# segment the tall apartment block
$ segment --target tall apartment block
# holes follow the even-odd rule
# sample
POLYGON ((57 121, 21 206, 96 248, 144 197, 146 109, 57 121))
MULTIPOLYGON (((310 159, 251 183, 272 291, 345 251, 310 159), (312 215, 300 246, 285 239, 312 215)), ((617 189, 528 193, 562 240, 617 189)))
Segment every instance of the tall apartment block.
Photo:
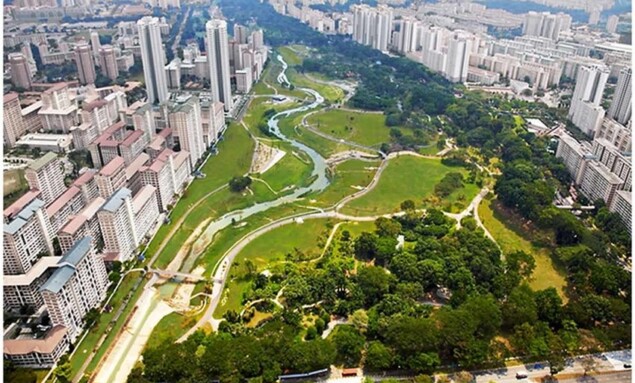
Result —
POLYGON ((200 103, 198 97, 189 95, 178 96, 168 113, 168 122, 181 149, 188 151, 190 155, 191 167, 193 168, 196 163, 204 154, 206 149, 203 134, 200 103))
POLYGON ((167 100, 169 96, 165 68, 165 63, 166 57, 161 37, 160 22, 158 18, 146 16, 140 19, 137 23, 140 42, 145 84, 148 96, 148 101, 153 104, 161 103, 167 100))
POLYGON ((632 68, 625 68, 620 71, 616 88, 613 97, 613 99, 608 111, 608 116, 620 123, 626 125, 631 120, 632 110, 632 68))
POLYGON ((11 70, 11 81, 15 87, 19 87, 25 89, 30 89, 32 86, 32 74, 28 62, 27 58, 21 53, 10 53, 8 56, 9 61, 11 70))
POLYGON ((94 58, 90 46, 85 42, 83 42, 78 44, 75 48, 75 60, 77 67, 79 79, 81 84, 94 84, 96 78, 94 58))
POLYGON ((593 136, 601 124, 605 114, 604 110, 600 105, 605 87, 609 74, 608 68, 599 66, 584 66, 579 69, 569 111, 569 117, 574 124, 589 136, 593 136))
POLYGON ((66 190, 64 182, 64 175, 63 166, 57 157, 55 153, 50 152, 29 164, 25 171, 25 176, 31 189, 35 189, 40 191, 42 200, 46 203, 52 202, 66 190))
POLYGON ((206 30, 208 61, 210 70, 212 93, 214 101, 222 102, 226 111, 231 110, 232 106, 231 88, 229 64, 229 55, 227 29, 227 23, 223 20, 213 19, 206 22, 206 30))
POLYGON ((101 70, 104 75, 112 80, 116 80, 119 75, 119 69, 117 63, 117 59, 114 48, 110 45, 103 45, 99 50, 99 58, 100 66, 101 70))
POLYGON ((26 132, 27 127, 23 118, 19 98, 17 93, 9 93, 4 95, 3 100, 3 120, 4 142, 8 147, 13 148, 20 137, 22 137, 26 132))
POLYGON ((74 245, 59 261, 59 266, 52 275, 40 289, 53 325, 60 325, 66 327, 70 341, 74 341, 82 331, 84 317, 89 310, 98 306, 105 296, 108 283, 107 273, 103 260, 96 253, 90 237, 85 237, 74 245))

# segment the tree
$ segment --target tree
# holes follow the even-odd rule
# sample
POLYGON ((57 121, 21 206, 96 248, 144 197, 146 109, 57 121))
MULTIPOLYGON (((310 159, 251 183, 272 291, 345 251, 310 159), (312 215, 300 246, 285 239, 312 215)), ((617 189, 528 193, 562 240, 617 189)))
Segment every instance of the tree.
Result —
POLYGON ((394 357, 391 351, 385 345, 378 341, 374 341, 369 343, 366 353, 365 361, 365 365, 364 367, 371 371, 375 371, 386 370, 392 366, 394 357))
POLYGON ((97 322, 99 320, 100 314, 99 310, 95 308, 93 308, 87 312, 84 318, 85 324, 85 328, 88 329, 92 328, 97 322))
POLYGON ((355 242, 354 247, 354 251, 356 256, 360 259, 367 260, 371 260, 376 256, 377 250, 377 236, 374 234, 366 232, 362 232, 355 242))
POLYGON ((357 281, 359 286, 364 293, 367 307, 373 306, 376 303, 381 300, 384 295, 388 292, 394 279, 391 275, 387 273, 385 269, 376 266, 362 267, 358 272, 357 281))
POLYGON ((507 269, 518 274, 524 278, 529 278, 532 274, 536 266, 535 259, 531 255, 526 253, 522 251, 516 251, 506 256, 505 260, 507 264, 507 269))
POLYGON ((401 231, 401 225, 398 221, 384 217, 380 217, 375 221, 376 231, 377 235, 381 237, 389 237, 393 238, 397 236, 401 231))
POLYGON ((246 176, 239 176, 241 177, 236 177, 232 178, 229 182, 229 187, 232 192, 241 192, 251 185, 252 181, 250 177, 246 176))
POLYGON ((351 315, 349 319, 352 324, 361 334, 365 334, 367 330, 368 326, 368 322, 369 320, 368 315, 366 311, 362 309, 358 309, 351 315))
POLYGON ((404 200, 400 205, 402 211, 408 211, 413 210, 415 209, 415 205, 414 201, 410 200, 404 200))
POLYGON ((70 383, 72 380, 72 368, 69 359, 68 355, 64 354, 60 359, 56 368, 53 373, 56 378, 62 383, 70 383))
POLYGON ((525 323, 533 323, 538 319, 536 303, 534 300, 534 294, 530 287, 526 284, 523 284, 513 289, 508 299, 502 306, 503 323, 509 330, 520 324, 525 323))
POLYGON ((434 371, 434 369, 440 365, 440 360, 439 355, 435 352, 429 352, 427 353, 420 353, 409 358, 408 359, 408 367, 417 373, 430 373, 434 371))
POLYGON ((555 288, 547 288, 549 289, 541 290, 535 293, 535 298, 537 309, 538 319, 547 322, 552 328, 561 327, 563 317, 562 300, 555 288))
POLYGON ((346 366, 357 366, 361 358, 361 353, 365 343, 365 339, 353 326, 342 325, 337 328, 332 340, 337 351, 337 356, 336 360, 346 366))

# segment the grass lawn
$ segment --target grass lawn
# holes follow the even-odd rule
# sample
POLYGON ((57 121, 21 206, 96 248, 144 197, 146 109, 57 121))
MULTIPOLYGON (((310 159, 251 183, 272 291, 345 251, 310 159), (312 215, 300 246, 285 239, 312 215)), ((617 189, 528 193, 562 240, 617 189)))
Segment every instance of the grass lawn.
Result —
POLYGON ((309 156, 287 144, 278 145, 278 147, 286 152, 283 158, 263 174, 257 177, 262 179, 266 182, 277 192, 287 187, 294 186, 305 186, 310 178, 313 167, 313 164, 309 156))
POLYGON ((143 284, 135 291, 133 296, 114 325, 111 327, 111 321, 121 305, 141 276, 141 272, 136 272, 126 275, 119 288, 109 304, 114 308, 110 313, 103 312, 99 318, 98 323, 91 329, 86 337, 70 360, 73 375, 77 374, 83 364, 90 355, 100 339, 104 334, 109 334, 99 350, 89 364, 85 372, 89 374, 93 371, 104 354, 129 316, 136 302, 143 290, 143 284))
POLYGON ((28 189, 28 184, 24 176, 24 169, 11 169, 3 172, 3 206, 6 208, 22 196, 28 189))
POLYGON ((267 65, 261 76, 261 80, 254 86, 253 91, 254 94, 259 95, 263 94, 268 95, 274 94, 277 92, 277 94, 285 95, 295 97, 302 99, 308 98, 312 98, 311 96, 300 90, 294 89, 292 90, 284 87, 278 83, 277 78, 283 67, 274 54, 268 61, 267 65), (274 88, 276 91, 275 91, 266 85, 267 84, 274 88))
POLYGON ((522 128, 524 125, 525 121, 522 117, 518 115, 514 115, 514 119, 516 128, 522 128))
POLYGON ((229 310, 242 311, 241 299, 244 291, 249 287, 249 282, 239 277, 244 273, 243 267, 247 258, 255 264, 258 272, 265 270, 273 263, 285 262, 286 254, 300 251, 304 253, 307 258, 316 258, 321 254, 325 240, 331 230, 326 227, 327 219, 310 219, 300 224, 294 223, 277 228, 255 239, 246 246, 241 253, 236 256, 230 272, 229 280, 223 293, 223 297, 215 312, 215 318, 221 318, 223 314, 229 310))
POLYGON ((283 134, 288 137, 303 143, 315 150, 324 157, 327 158, 336 153, 349 150, 360 150, 340 142, 336 142, 322 137, 308 130, 301 127, 296 127, 301 123, 302 115, 295 115, 289 118, 285 118, 279 121, 279 126, 283 134))
POLYGON ((278 53, 282 56, 286 63, 290 66, 295 66, 302 65, 303 59, 296 51, 298 50, 286 46, 277 48, 278 53))
MULTIPOLYGON (((357 199, 350 201, 340 212, 355 215, 371 215, 384 214, 399 211, 401 202, 409 199, 414 201, 417 208, 421 208, 425 206, 422 200, 434 194, 434 186, 449 172, 466 172, 463 168, 451 167, 442 164, 440 159, 421 158, 405 155, 391 160, 382 174, 381 178, 375 188, 367 194, 357 199)), ((474 197, 478 188, 463 188, 455 193, 464 193, 468 202, 474 197)), ((431 205, 441 207, 445 201, 440 201, 431 205)))
POLYGON ((316 200, 311 205, 322 207, 328 207, 332 206, 348 195, 358 191, 352 186, 357 186, 366 187, 371 181, 381 161, 370 162, 352 159, 341 163, 335 167, 331 182, 327 188, 319 194, 310 196, 310 200, 316 200))
POLYGON ((559 268, 553 261, 550 255, 550 249, 546 247, 540 247, 526 239, 521 233, 526 232, 513 224, 513 219, 509 214, 505 214, 495 200, 483 200, 479 206, 479 215, 484 225, 496 240, 501 247, 505 255, 517 251, 523 251, 533 256, 536 262, 536 267, 529 285, 535 290, 539 290, 551 287, 555 287, 565 302, 564 288, 566 284, 564 271, 559 268))
POLYGON ((190 316, 175 312, 173 312, 162 318, 154 328, 151 335, 148 339, 145 349, 155 348, 165 341, 175 341, 183 335, 196 323, 196 319, 194 316, 190 316))
POLYGON ((323 96, 326 101, 333 103, 341 101, 344 97, 344 91, 340 88, 334 85, 323 84, 315 81, 303 74, 293 69, 287 69, 287 75, 289 80, 295 87, 302 88, 310 88, 315 90, 323 96))
POLYGON ((390 142, 390 128, 385 125, 385 116, 381 114, 357 112, 335 109, 325 111, 314 114, 307 118, 307 122, 323 132, 327 134, 363 145, 379 148, 382 143, 390 142))

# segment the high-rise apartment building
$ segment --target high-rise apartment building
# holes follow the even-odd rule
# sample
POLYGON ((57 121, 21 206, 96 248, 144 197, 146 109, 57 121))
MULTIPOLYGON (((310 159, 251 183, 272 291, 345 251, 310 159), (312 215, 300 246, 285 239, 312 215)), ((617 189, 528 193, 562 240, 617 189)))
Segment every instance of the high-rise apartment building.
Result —
POLYGON ((466 81, 469 64, 470 52, 472 48, 472 42, 468 37, 464 36, 459 33, 455 33, 448 43, 448 48, 446 68, 445 67, 444 75, 450 82, 462 82, 466 81))
POLYGON ((96 77, 95 69, 95 65, 92 52, 90 46, 85 42, 83 42, 78 44, 75 48, 75 60, 77 67, 78 72, 79 80, 81 84, 94 84, 96 77))
POLYGON ((356 5, 351 7, 353 12, 353 39, 359 43, 364 45, 368 45, 383 52, 387 52, 391 41, 391 35, 393 19, 392 9, 383 5, 376 8, 371 8, 366 5, 356 5))
POLYGON ((93 55, 97 57, 99 54, 99 50, 101 46, 98 32, 94 31, 90 31, 90 39, 93 55))
POLYGON ((110 45, 103 45, 99 50, 99 58, 100 66, 101 70, 104 75, 112 80, 116 80, 119 75, 119 71, 117 63, 117 59, 114 48, 110 45))
POLYGON ((618 79, 617 85, 613 97, 613 99, 608 111, 608 116, 622 124, 626 125, 631 118, 632 112, 632 67, 621 69, 618 79))
POLYGON ((601 123, 605 113, 600 104, 609 74, 608 68, 601 66, 593 65, 595 66, 583 66, 579 69, 569 111, 569 117, 574 124, 589 136, 593 136, 601 123))
POLYGON ((222 102, 226 111, 232 110, 231 85, 229 63, 229 55, 227 31, 227 23, 223 20, 214 19, 206 22, 207 51, 208 63, 210 68, 211 84, 213 100, 222 102))
POLYGON ((22 137, 26 132, 26 125, 22 116, 22 112, 18 95, 17 93, 9 93, 4 95, 3 100, 3 120, 4 142, 8 147, 13 148, 20 137, 22 137))
POLYGON ((68 133, 71 127, 77 125, 78 119, 78 108, 75 99, 72 99, 68 88, 68 84, 64 83, 58 83, 46 90, 42 94, 42 106, 38 112, 42 122, 42 125, 45 130, 60 131, 64 133, 68 133))
POLYGON ((548 38, 552 40, 558 40, 561 32, 570 30, 572 20, 571 16, 564 13, 552 14, 548 12, 541 12, 541 13, 530 11, 525 16, 523 24, 523 35, 534 36, 539 36, 548 38))
POLYGON ((47 204, 52 202, 63 193, 66 189, 64 182, 64 172, 62 163, 58 159, 56 154, 52 152, 48 152, 42 157, 29 164, 25 171, 25 177, 27 180, 29 187, 40 191, 42 200, 47 204))
POLYGON ((49 313, 52 324, 66 327, 70 341, 73 342, 81 332, 84 324, 83 319, 90 309, 98 306, 105 296, 109 281, 104 263, 101 257, 95 253, 95 249, 90 237, 85 237, 74 245, 59 261, 59 266, 51 276, 40 289, 49 313))
POLYGON ((12 275, 25 274, 35 265, 42 254, 53 254, 51 232, 48 219, 46 215, 45 202, 35 197, 33 193, 29 193, 12 205, 16 211, 10 219, 5 218, 5 223, 3 227, 3 271, 5 275, 12 275))
POLYGON ((203 155, 206 149, 203 138, 203 134, 200 102, 198 97, 189 95, 178 96, 168 113, 168 123, 178 141, 180 148, 189 152, 191 164, 192 168, 203 155))
POLYGON ((607 32, 612 33, 616 33, 618 24, 619 22, 619 16, 615 15, 610 15, 612 16, 609 16, 607 21, 606 28, 607 32))
POLYGON ((21 53, 10 53, 8 56, 9 61, 11 70, 11 81, 15 87, 19 87, 25 89, 30 89, 32 86, 32 75, 27 58, 21 53))
POLYGON ((141 50, 142 61, 144 73, 145 85, 148 96, 148 101, 152 104, 165 102, 169 97, 165 69, 165 60, 166 58, 161 37, 160 22, 158 18, 146 16, 140 19, 137 23, 138 27, 141 50))
POLYGON ((105 203, 97 213, 100 227, 103 236, 104 246, 103 252, 106 260, 111 261, 126 261, 130 258, 137 246, 134 222, 134 214, 132 206, 132 194, 130 190, 126 188, 121 188, 112 195, 105 203))
POLYGON ((236 23, 235 25, 234 23, 233 34, 234 40, 239 44, 247 44, 249 35, 249 31, 248 27, 241 25, 236 23))

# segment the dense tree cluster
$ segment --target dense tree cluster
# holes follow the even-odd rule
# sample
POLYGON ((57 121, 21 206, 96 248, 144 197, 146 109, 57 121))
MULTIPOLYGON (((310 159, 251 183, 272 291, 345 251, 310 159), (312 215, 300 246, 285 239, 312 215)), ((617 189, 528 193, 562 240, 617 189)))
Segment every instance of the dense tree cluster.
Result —
POLYGON ((252 181, 250 177, 246 176, 238 176, 240 177, 235 177, 230 180, 229 183, 229 187, 232 192, 241 192, 251 185, 252 181))

